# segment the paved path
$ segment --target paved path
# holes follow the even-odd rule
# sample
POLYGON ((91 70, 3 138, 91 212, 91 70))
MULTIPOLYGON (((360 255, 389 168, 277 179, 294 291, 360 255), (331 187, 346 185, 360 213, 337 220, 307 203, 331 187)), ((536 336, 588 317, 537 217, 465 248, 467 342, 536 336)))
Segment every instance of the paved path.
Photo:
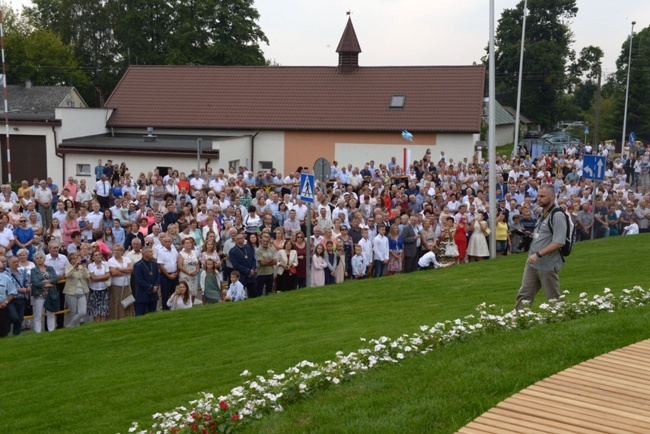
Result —
POLYGON ((457 432, 461 434, 483 434, 542 433, 549 434, 572 433, 588 434, 601 433, 631 433, 650 434, 650 339, 589 360, 534 384, 500 403, 457 432))

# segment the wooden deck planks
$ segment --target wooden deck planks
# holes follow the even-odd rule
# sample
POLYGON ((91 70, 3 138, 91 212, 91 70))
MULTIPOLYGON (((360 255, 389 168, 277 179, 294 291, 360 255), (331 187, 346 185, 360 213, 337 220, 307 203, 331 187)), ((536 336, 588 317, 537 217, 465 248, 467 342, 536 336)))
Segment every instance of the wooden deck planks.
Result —
POLYGON ((650 339, 595 358, 556 374, 535 384, 505 400, 458 431, 462 434, 514 433, 547 434, 571 433, 580 434, 602 433, 621 434, 650 434, 650 339))

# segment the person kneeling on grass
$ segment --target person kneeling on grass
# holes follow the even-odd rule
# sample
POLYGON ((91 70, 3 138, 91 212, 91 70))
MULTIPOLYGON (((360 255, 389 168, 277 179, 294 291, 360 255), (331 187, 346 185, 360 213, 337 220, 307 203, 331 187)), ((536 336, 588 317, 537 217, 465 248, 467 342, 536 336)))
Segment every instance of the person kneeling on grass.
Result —
POLYGON ((245 300, 246 296, 244 288, 242 284, 239 280, 240 274, 237 270, 233 270, 230 276, 231 284, 228 290, 224 290, 225 294, 224 297, 224 301, 227 302, 233 301, 233 302, 245 300))
POLYGON ((454 264, 452 263, 441 264, 437 261, 435 252, 432 250, 422 256, 418 261, 418 271, 430 269, 435 268, 445 268, 454 264))

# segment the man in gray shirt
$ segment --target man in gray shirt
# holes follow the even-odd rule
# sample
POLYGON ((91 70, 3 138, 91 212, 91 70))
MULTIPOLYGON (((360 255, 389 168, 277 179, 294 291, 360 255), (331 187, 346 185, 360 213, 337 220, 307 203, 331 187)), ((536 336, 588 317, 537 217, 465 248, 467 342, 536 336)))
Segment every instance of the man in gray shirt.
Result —
POLYGON ((524 302, 528 302, 528 306, 532 305, 536 294, 542 287, 548 300, 558 300, 560 296, 560 286, 558 273, 564 262, 560 250, 565 244, 567 225, 566 216, 561 212, 552 213, 555 203, 555 191, 553 185, 545 184, 539 188, 537 199, 537 205, 541 208, 539 217, 533 233, 533 237, 522 280, 522 284, 517 295, 516 306, 517 311, 524 308, 524 302))

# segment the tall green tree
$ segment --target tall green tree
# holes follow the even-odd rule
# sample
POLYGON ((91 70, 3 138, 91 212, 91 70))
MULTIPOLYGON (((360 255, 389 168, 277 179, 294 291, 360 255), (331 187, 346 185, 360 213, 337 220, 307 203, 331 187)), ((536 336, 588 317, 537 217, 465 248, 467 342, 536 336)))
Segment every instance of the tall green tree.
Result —
MULTIPOLYGON (((528 13, 526 25, 524 68, 522 76, 522 113, 546 127, 551 126, 558 118, 558 112, 564 105, 563 93, 569 88, 570 82, 567 75, 568 61, 574 56, 569 45, 573 42, 568 20, 575 17, 578 11, 575 0, 529 0, 528 5, 528 13)), ((508 105, 513 105, 516 100, 524 1, 520 2, 515 8, 504 10, 499 20, 495 37, 496 77, 497 89, 508 105)))
POLYGON ((90 79, 80 65, 73 46, 64 43, 57 34, 48 30, 34 27, 22 16, 6 7, 4 18, 5 45, 7 77, 8 84, 22 84, 29 79, 36 85, 69 85, 79 87, 84 87, 90 85, 90 79))
MULTIPOLYGON (((650 25, 634 35, 632 49, 626 132, 634 131, 638 138, 642 138, 646 141, 650 140, 650 25)), ((612 85, 620 89, 614 108, 614 116, 618 124, 617 133, 619 142, 621 133, 624 114, 625 89, 627 81, 630 40, 629 35, 622 45, 621 52, 616 62, 617 71, 612 78, 612 85)))

